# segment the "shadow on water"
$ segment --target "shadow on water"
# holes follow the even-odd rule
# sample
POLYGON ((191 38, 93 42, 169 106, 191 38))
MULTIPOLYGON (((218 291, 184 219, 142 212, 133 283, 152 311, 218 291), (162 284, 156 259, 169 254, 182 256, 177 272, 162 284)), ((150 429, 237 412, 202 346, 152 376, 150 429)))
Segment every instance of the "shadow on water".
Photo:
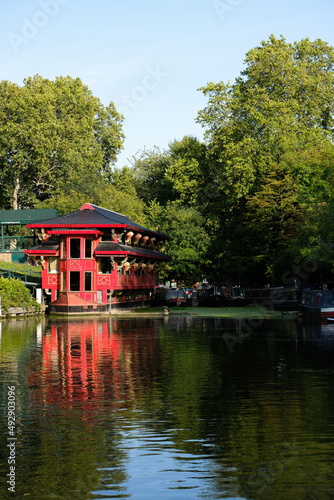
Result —
POLYGON ((302 500, 333 498, 334 474, 334 325, 291 319, 256 319, 201 317, 180 315, 161 318, 135 317, 124 318, 30 321, 1 323, 0 334, 1 429, 0 497, 15 498, 8 490, 9 462, 7 412, 8 386, 15 386, 16 399, 15 494, 17 498, 81 500, 103 498, 183 499, 206 498, 302 500))

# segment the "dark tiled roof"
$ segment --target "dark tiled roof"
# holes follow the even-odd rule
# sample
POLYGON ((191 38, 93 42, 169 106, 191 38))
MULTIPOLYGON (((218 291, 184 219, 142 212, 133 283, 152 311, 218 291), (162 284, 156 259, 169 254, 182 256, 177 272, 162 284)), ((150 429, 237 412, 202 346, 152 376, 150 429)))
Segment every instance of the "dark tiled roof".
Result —
POLYGON ((31 247, 29 247, 28 251, 42 251, 40 252, 47 251, 58 251, 59 249, 59 244, 39 244, 39 245, 31 247))
POLYGON ((78 232, 79 229, 81 233, 86 231, 89 232, 100 231, 96 228, 91 227, 83 228, 79 228, 81 229, 76 228, 72 228, 60 227, 62 228, 57 228, 51 229, 50 227, 50 231, 55 230, 53 231, 62 232, 78 232))
POLYGON ((115 242, 99 242, 95 250, 97 252, 107 252, 105 253, 114 252, 120 252, 134 254, 139 254, 143 257, 150 258, 157 258, 165 260, 172 260, 169 256, 161 252, 154 250, 146 248, 136 247, 125 245, 119 244, 115 242))
POLYGON ((145 232, 165 238, 169 238, 166 235, 152 231, 141 226, 130 220, 127 216, 90 204, 88 205, 93 209, 84 208, 56 218, 50 219, 36 223, 36 226, 41 227, 78 226, 82 227, 83 226, 92 227, 120 225, 126 226, 127 228, 145 232))

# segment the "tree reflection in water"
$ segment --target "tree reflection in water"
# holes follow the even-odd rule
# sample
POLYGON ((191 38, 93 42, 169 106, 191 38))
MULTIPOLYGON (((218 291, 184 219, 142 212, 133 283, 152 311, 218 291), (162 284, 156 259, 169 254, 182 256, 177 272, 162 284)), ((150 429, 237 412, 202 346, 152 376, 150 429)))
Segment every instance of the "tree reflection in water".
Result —
MULTIPOLYGON (((46 320, 41 326, 32 321, 2 324, 0 350, 1 380, 4 396, 8 385, 17 385, 17 433, 18 441, 17 472, 17 494, 39 499, 140 498, 202 498, 227 498, 330 499, 332 494, 334 455, 333 432, 334 410, 333 377, 334 326, 284 321, 266 320, 230 353, 223 335, 237 336, 241 321, 178 315, 161 318, 46 320)), ((8 466, 4 452, 1 462, 1 498, 7 498, 6 477, 8 466)), ((6 449, 6 432, 2 436, 2 450, 6 449)))

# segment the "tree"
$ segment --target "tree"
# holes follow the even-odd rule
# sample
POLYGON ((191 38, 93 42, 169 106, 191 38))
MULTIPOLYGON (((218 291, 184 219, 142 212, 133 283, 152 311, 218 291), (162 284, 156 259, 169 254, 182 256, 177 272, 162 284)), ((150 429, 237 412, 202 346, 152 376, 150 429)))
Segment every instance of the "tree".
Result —
POLYGON ((115 186, 105 184, 102 189, 98 186, 91 186, 90 193, 88 194, 71 190, 66 193, 62 193, 41 203, 37 204, 38 208, 53 208, 57 209, 58 214, 61 215, 77 210, 86 203, 91 203, 122 214, 126 215, 132 220, 140 224, 144 222, 145 218, 144 209, 144 204, 135 193, 130 193, 115 186))
POLYGON ((14 209, 34 207, 40 201, 75 190, 88 194, 91 185, 105 180, 121 148, 124 137, 122 131, 122 118, 117 112, 113 104, 105 107, 79 79, 59 77, 54 82, 37 76, 25 80, 22 87, 7 81, 0 82, 0 155, 2 204, 4 209, 10 207, 14 209))
MULTIPOLYGON (((298 231, 304 222, 304 214, 299 200, 297 184, 291 179, 290 174, 275 170, 267 175, 258 191, 247 200, 246 222, 249 229, 248 233, 252 243, 252 250, 250 254, 255 262, 266 262, 266 274, 269 279, 274 279, 279 282, 286 268, 286 260, 292 256, 292 241, 298 238, 298 231)), ((294 261, 299 261, 301 257, 300 252, 293 254, 294 261)))
POLYGON ((171 263, 166 264, 164 271, 160 276, 177 279, 181 279, 189 283, 192 281, 197 281, 205 276, 205 266, 208 264, 206 256, 207 250, 209 243, 209 238, 205 230, 205 220, 199 212, 193 207, 185 207, 177 200, 169 202, 163 208, 155 201, 151 203, 146 211, 146 225, 153 229, 166 234, 170 235, 170 241, 167 241, 163 250, 172 258, 171 263))
POLYGON ((138 158, 134 158, 133 166, 134 182, 138 195, 143 199, 146 204, 154 200, 165 206, 168 201, 179 200, 186 206, 203 201, 202 190, 206 183, 206 176, 208 169, 206 162, 206 146, 196 138, 191 136, 184 136, 180 142, 176 140, 170 143, 167 150, 162 150, 155 148, 151 151, 143 151, 138 158))
POLYGON ((321 147, 332 142, 334 129, 333 117, 334 105, 334 49, 319 39, 312 43, 307 39, 291 44, 287 43, 283 37, 277 39, 272 35, 269 40, 247 53, 245 60, 247 67, 236 80, 234 84, 209 84, 201 90, 209 99, 208 107, 199 112, 198 120, 206 129, 206 135, 212 155, 217 155, 217 174, 224 188, 231 191, 238 198, 247 195, 258 183, 263 173, 274 164, 279 164, 285 154, 298 153, 313 144, 321 147))
POLYGON ((141 152, 139 158, 134 158, 132 167, 134 172, 135 180, 135 185, 136 191, 139 196, 146 204, 155 199, 161 204, 166 205, 168 201, 176 198, 176 194, 173 189, 171 181, 167 178, 165 174, 170 162, 169 151, 162 151, 158 148, 155 147, 152 151, 145 151, 141 152))
POLYGON ((180 141, 175 141, 169 144, 170 160, 169 165, 165 172, 165 177, 169 180, 183 205, 188 206, 196 204, 197 206, 202 205, 204 200, 203 193, 203 189, 206 184, 208 171, 206 159, 206 148, 205 144, 200 142, 197 138, 190 136, 186 136, 180 141))
MULTIPOLYGON (((278 39, 272 35, 269 40, 248 52, 245 59, 246 68, 233 84, 221 82, 217 84, 211 83, 201 89, 208 98, 207 107, 200 111, 197 119, 206 129, 205 135, 212 172, 211 187, 212 196, 210 206, 213 219, 216 212, 219 219, 221 232, 225 234, 225 246, 238 232, 243 235, 248 246, 249 264, 257 255, 253 253, 254 227, 249 231, 245 224, 252 218, 258 221, 264 221, 267 228, 279 215, 275 211, 289 202, 288 185, 293 186, 294 225, 304 220, 302 213, 308 212, 310 204, 315 205, 331 196, 329 181, 333 176, 333 163, 327 160, 333 157, 334 111, 334 49, 321 40, 311 41, 306 39, 290 44, 282 36, 278 39), (262 195, 267 202, 261 202, 262 195)), ((291 236, 290 225, 285 223, 280 225, 280 237, 287 242, 291 236)), ((267 254, 275 252, 278 237, 273 237, 270 244, 266 238, 267 254)))

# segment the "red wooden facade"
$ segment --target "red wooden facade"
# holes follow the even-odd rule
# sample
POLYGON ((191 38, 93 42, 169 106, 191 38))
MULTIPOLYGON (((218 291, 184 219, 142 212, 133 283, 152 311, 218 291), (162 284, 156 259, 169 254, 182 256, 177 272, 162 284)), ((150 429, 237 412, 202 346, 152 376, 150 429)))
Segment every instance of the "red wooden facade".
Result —
POLYGON ((36 230, 42 243, 25 251, 30 259, 42 266, 42 287, 50 298, 50 310, 54 312, 103 312, 118 306, 130 304, 136 305, 149 299, 150 293, 158 284, 158 268, 160 263, 171 259, 158 248, 169 238, 165 235, 151 231, 133 222, 125 216, 87 203, 78 210, 69 214, 27 226, 36 230))

